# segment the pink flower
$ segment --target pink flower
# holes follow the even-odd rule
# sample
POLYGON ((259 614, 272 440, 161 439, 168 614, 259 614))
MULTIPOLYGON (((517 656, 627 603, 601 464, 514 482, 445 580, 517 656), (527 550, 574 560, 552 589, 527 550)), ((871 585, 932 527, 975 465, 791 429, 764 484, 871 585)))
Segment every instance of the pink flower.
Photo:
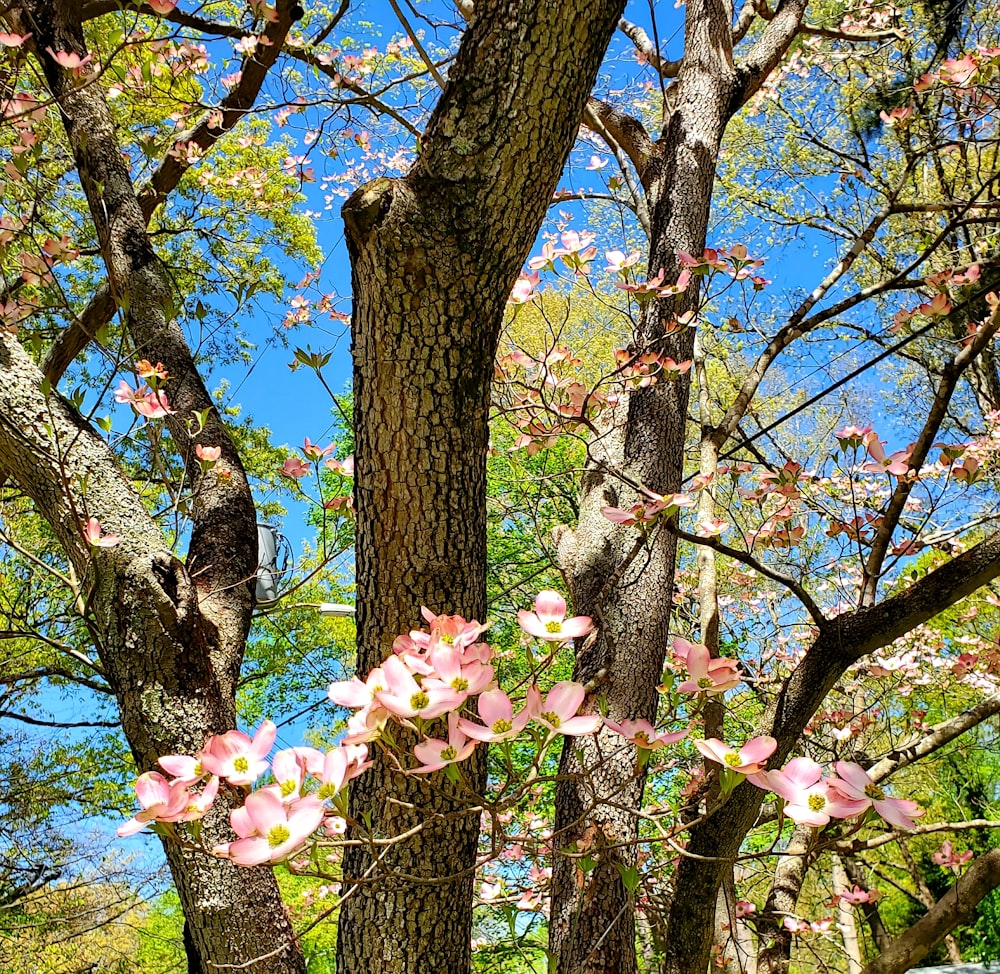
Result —
POLYGON ((308 475, 311 469, 308 463, 297 457, 292 456, 286 459, 280 472, 285 476, 296 479, 300 479, 308 475))
POLYGON ((516 305, 523 304, 534 299, 536 295, 533 290, 540 284, 540 274, 536 271, 529 274, 522 273, 514 284, 509 297, 506 303, 516 305))
POLYGON ((716 537, 728 530, 731 526, 727 521, 720 519, 707 519, 698 522, 696 528, 696 534, 702 537, 716 537))
POLYGON ((748 776, 760 773, 777 747, 777 740, 768 736, 760 736, 750 740, 737 752, 720 740, 713 738, 694 741, 695 747, 705 758, 719 764, 732 771, 748 776))
POLYGON ((0 46, 11 48, 22 46, 33 35, 30 33, 20 35, 13 33, 7 33, 0 30, 0 46))
POLYGON ((518 623, 524 632, 542 640, 559 642, 585 635, 594 629, 591 617, 579 616, 566 619, 567 606, 563 597, 554 591, 546 590, 539 593, 535 599, 535 612, 531 613, 526 610, 518 610, 518 623))
POLYGON ((479 741, 494 742, 509 740, 521 733, 531 716, 526 706, 515 718, 511 700, 501 689, 483 692, 478 699, 478 712, 486 727, 464 718, 460 718, 458 726, 466 735, 479 741))
POLYGON ((974 854, 971 850, 958 854, 954 853, 953 846, 950 841, 945 840, 940 847, 939 850, 932 855, 933 862, 940 866, 954 869, 971 860, 974 854))
POLYGON ((691 729, 687 727, 680 731, 657 733, 650 723, 644 720, 624 720, 620 724, 605 718, 604 724, 613 731, 619 734, 641 749, 656 750, 685 738, 691 729))
POLYGON ((271 763, 271 772, 275 780, 276 786, 283 801, 288 802, 298 799, 302 794, 302 788, 305 781, 309 756, 307 752, 314 749, 296 748, 287 748, 276 753, 271 763))
POLYGON ((217 446, 205 446, 196 443, 195 450, 196 457, 205 464, 213 464, 219 460, 221 456, 221 447, 217 446))
POLYGON ((195 756, 177 755, 165 755, 158 758, 158 764, 173 777, 172 783, 179 781, 187 785, 193 784, 205 777, 206 773, 201 763, 201 752, 195 756))
POLYGON ((210 738, 205 747, 201 763, 204 769, 210 773, 226 778, 229 783, 236 786, 250 786, 269 768, 265 757, 276 739, 277 727, 272 721, 264 720, 252 739, 246 734, 237 730, 229 731, 222 735, 210 738))
POLYGON ((321 824, 325 814, 325 808, 321 800, 314 796, 307 796, 286 807, 274 789, 266 788, 248 795, 243 809, 235 809, 231 814, 231 825, 240 837, 237 841, 218 846, 213 850, 214 854, 231 860, 238 865, 253 866, 268 862, 279 862, 294 854, 321 824))
POLYGON ((783 769, 766 772, 752 779, 758 785, 761 778, 765 778, 770 789, 786 801, 784 813, 795 822, 815 827, 825 826, 831 818, 849 818, 865 810, 869 802, 848 799, 832 788, 829 782, 822 779, 822 769, 820 765, 805 756, 791 760, 783 769))
POLYGON ((90 545, 94 547, 102 547, 109 548, 117 545, 120 540, 120 536, 115 534, 104 534, 98 518, 90 517, 86 523, 84 530, 84 534, 85 538, 90 545))
POLYGON ((139 776, 135 785, 137 797, 143 809, 130 820, 117 828, 117 833, 120 837, 136 833, 153 821, 164 820, 174 821, 188 803, 188 789, 179 781, 174 788, 159 772, 148 772, 139 776))
POLYGON ((532 684, 527 693, 526 709, 532 718, 556 733, 574 736, 594 733, 603 721, 599 714, 577 716, 577 712, 585 699, 586 689, 582 684, 570 681, 563 681, 556 684, 543 699, 538 687, 532 684))
POLYGON ((384 672, 382 667, 375 667, 368 675, 364 683, 355 676, 346 681, 337 681, 330 684, 328 690, 328 696, 331 701, 341 706, 353 709, 366 708, 375 701, 375 691, 387 689, 387 685, 384 672))
POLYGON ((305 437, 303 445, 301 449, 306 458, 313 461, 322 459, 330 455, 335 449, 335 444, 331 444, 323 448, 321 448, 315 444, 311 443, 308 437, 305 437))
POLYGON ((422 764, 413 771, 419 773, 431 773, 451 764, 462 762, 472 754, 478 742, 474 739, 469 739, 459 726, 460 719, 457 712, 452 711, 448 716, 449 733, 447 742, 442 740, 430 738, 414 746, 414 754, 422 764))
POLYGON ((324 800, 336 797, 348 782, 362 773, 373 763, 367 759, 368 749, 366 744, 343 744, 323 754, 317 751, 322 760, 318 767, 310 766, 309 770, 320 782, 317 794, 319 798, 324 800))
POLYGON ((883 791, 871 778, 863 768, 853 762, 837 761, 836 768, 838 777, 829 780, 831 787, 846 800, 858 802, 864 807, 873 806, 877 814, 890 824, 907 829, 916 828, 913 819, 924 815, 924 810, 911 800, 888 798, 883 791))
POLYGON ((875 901, 881 897, 881 892, 877 890, 864 890, 857 885, 854 885, 852 891, 845 891, 839 894, 839 899, 844 902, 854 905, 858 905, 875 901))
POLYGON ((74 52, 61 50, 55 51, 50 47, 46 47, 47 53, 61 66, 67 69, 76 70, 81 68, 87 64, 92 60, 92 54, 88 54, 82 57, 74 52))
POLYGON ((176 8, 176 0, 148 0, 148 4, 153 12, 160 16, 167 16, 176 8))
POLYGON ((477 661, 463 663, 463 654, 454 646, 444 642, 433 643, 427 656, 433 671, 422 684, 425 688, 440 687, 452 689, 465 697, 478 694, 489 688, 494 682, 494 668, 477 661))
POLYGON ((685 658, 685 664, 690 678, 679 685, 676 690, 685 693, 695 693, 702 692, 712 694, 721 693, 738 685, 741 679, 741 674, 735 661, 724 658, 712 659, 706 646, 690 643, 685 658))
POLYGON ((120 403, 131 405, 136 412, 146 417, 155 419, 174 414, 175 411, 170 408, 165 391, 156 392, 143 385, 134 391, 125 380, 121 380, 115 394, 115 400, 120 403))
POLYGON ((621 251, 614 250, 605 253, 607 263, 604 270, 613 273, 619 273, 638 262, 640 258, 640 251, 635 251, 627 255, 621 251))
POLYGON ((417 683, 413 675, 399 656, 391 656, 382 664, 388 689, 376 691, 375 696, 379 703, 392 714, 404 718, 432 719, 460 706, 466 696, 448 687, 424 687, 417 683))

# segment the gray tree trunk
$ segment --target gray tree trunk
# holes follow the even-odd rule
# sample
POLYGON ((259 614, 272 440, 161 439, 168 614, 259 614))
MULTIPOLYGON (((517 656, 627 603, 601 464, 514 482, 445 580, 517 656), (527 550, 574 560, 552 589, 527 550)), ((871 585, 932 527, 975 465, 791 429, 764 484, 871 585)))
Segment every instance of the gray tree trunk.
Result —
MULTIPOLYGON (((197 372, 190 349, 171 311, 175 304, 168 278, 147 236, 144 218, 99 84, 80 85, 44 51, 86 52, 78 3, 29 0, 8 12, 34 35, 33 44, 62 118, 95 226, 114 301, 122 310, 133 356, 162 362, 170 373, 169 396, 177 414, 166 421, 175 442, 193 445, 186 423, 194 411, 207 411, 207 422, 197 441, 223 448, 218 466, 228 477, 202 476, 194 462, 188 467, 195 499, 193 531, 186 564, 173 555, 109 447, 69 404, 55 393, 43 396, 43 375, 9 332, 0 333, 0 459, 5 470, 32 499, 67 551, 90 608, 100 661, 119 704, 123 727, 139 771, 151 770, 160 754, 197 751, 208 737, 235 727, 234 695, 253 606, 251 584, 256 564, 255 515, 249 487, 236 450, 197 372), (86 517, 97 516, 105 531, 122 535, 117 547, 90 549, 83 537, 86 517)), ((242 870, 223 860, 187 853, 168 843, 167 857, 188 923, 189 964, 193 971, 255 962, 255 970, 277 974, 301 974, 304 963, 270 869, 242 870)), ((224 792, 203 826, 207 843, 229 840, 228 810, 239 796, 224 792)), ((291 24, 288 3, 281 3, 284 31, 291 24)))
MULTIPOLYGON (((686 376, 632 392, 609 420, 607 431, 591 445, 591 461, 583 478, 578 526, 560 536, 559 559, 569 578, 575 612, 599 620, 599 637, 578 656, 575 678, 599 684, 584 706, 594 710, 602 700, 609 718, 655 720, 657 696, 668 640, 676 547, 675 536, 660 529, 637 555, 634 531, 614 526, 600 513, 603 506, 631 507, 638 496, 616 473, 660 495, 681 489, 690 381, 686 376)), ((780 3, 770 25, 742 65, 733 62, 732 5, 697 0, 686 4, 685 52, 682 66, 668 93, 668 109, 660 139, 654 144, 635 121, 607 111, 602 119, 626 147, 638 170, 651 218, 650 276, 665 268, 668 281, 679 274, 678 250, 700 255, 705 245, 718 154, 728 121, 773 68, 795 34, 806 2, 780 3)), ((583 876, 570 856, 555 856, 550 943, 560 974, 633 974, 636 970, 634 905, 620 875, 634 866, 638 823, 630 809, 640 807, 645 775, 636 770, 635 749, 623 747, 618 736, 603 729, 592 739, 574 740, 564 747, 557 797, 555 847, 572 852, 586 842, 597 866, 583 876)), ((694 330, 670 331, 672 319, 697 305, 695 283, 682 296, 648 305, 631 348, 658 351, 679 362, 693 359, 694 330)), ((703 954, 684 974, 706 967, 711 944, 718 879, 717 875, 692 905, 703 954)))

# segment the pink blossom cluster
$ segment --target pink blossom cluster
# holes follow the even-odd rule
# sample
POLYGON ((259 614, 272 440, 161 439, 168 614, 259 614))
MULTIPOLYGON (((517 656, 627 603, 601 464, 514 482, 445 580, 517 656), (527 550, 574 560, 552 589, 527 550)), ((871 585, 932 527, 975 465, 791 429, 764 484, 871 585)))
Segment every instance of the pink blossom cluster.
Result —
POLYGON ((275 782, 248 794, 244 804, 230 811, 230 824, 238 839, 216 846, 211 852, 243 866, 282 861, 299 851, 319 828, 327 835, 339 835, 346 829, 344 787, 370 766, 365 745, 340 745, 325 753, 314 748, 299 747, 280 750, 269 763, 267 758, 276 738, 277 726, 265 720, 252 737, 236 729, 211 737, 196 755, 165 755, 158 762, 171 779, 154 770, 139 776, 135 787, 142 810, 117 830, 120 836, 136 833, 147 825, 192 822, 205 817, 216 799, 222 778, 233 788, 250 788, 269 771, 275 782))
POLYGON ((764 766, 777 747, 777 742, 771 737, 758 737, 749 741, 738 751, 715 738, 695 742, 695 746, 705 758, 721 765, 729 771, 742 775, 759 788, 773 792, 783 801, 783 813, 794 822, 818 828, 827 825, 832 818, 841 819, 853 818, 871 809, 891 825, 908 829, 916 827, 913 819, 925 813, 914 801, 889 797, 861 766, 851 762, 837 761, 835 775, 825 776, 822 766, 808 757, 795 757, 780 769, 765 770, 764 766))
MULTIPOLYGON (((480 743, 509 741, 520 734, 531 722, 543 729, 546 740, 557 734, 570 735, 593 733, 602 721, 598 715, 577 715, 586 693, 584 686, 568 680, 555 684, 546 695, 535 683, 528 688, 524 704, 515 715, 515 702, 495 684, 492 647, 478 639, 487 627, 456 615, 436 614, 424 607, 423 615, 431 631, 416 630, 395 639, 392 654, 363 681, 357 677, 331 684, 327 693, 333 702, 356 711, 348 720, 346 743, 369 742, 383 737, 390 721, 422 732, 424 722, 447 717, 448 739, 425 738, 413 747, 417 773, 429 773, 466 760, 480 743), (475 698, 481 723, 461 715, 461 709, 475 698)), ((594 627, 589 617, 566 617, 566 602, 557 592, 543 591, 535 598, 535 612, 519 611, 518 622, 524 633, 547 642, 563 642, 585 635, 594 627)))
POLYGON ((755 290, 760 290, 773 282, 752 272, 763 266, 765 260, 750 257, 744 244, 736 244, 727 250, 723 249, 705 248, 701 257, 696 257, 684 251, 679 251, 677 256, 683 266, 692 273, 698 275, 706 275, 715 272, 721 272, 737 280, 751 280, 755 290))

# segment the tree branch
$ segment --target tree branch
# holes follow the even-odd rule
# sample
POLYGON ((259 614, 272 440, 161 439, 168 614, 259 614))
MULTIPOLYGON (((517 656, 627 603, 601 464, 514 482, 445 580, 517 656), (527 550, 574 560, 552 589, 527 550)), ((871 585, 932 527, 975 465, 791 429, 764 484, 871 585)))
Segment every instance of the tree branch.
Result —
POLYGON ((755 94, 780 61, 800 28, 808 0, 781 0, 764 31, 737 66, 740 85, 737 105, 742 106, 755 94))
POLYGON ((680 538, 696 545, 706 546, 717 552, 738 561, 764 576, 784 586, 796 596, 805 608, 817 626, 822 626, 827 621, 819 607, 801 584, 795 579, 772 568, 749 553, 729 546, 715 538, 699 536, 675 527, 669 528, 680 538))
POLYGON ((679 72, 684 59, 670 60, 663 58, 657 50, 646 32, 642 27, 623 18, 619 21, 618 30, 627 36, 652 67, 665 79, 675 78, 679 72))
POLYGON ((596 98, 590 98, 585 109, 584 122, 589 125, 588 118, 593 118, 601 127, 590 126, 604 138, 613 150, 616 145, 625 152, 635 168, 644 189, 648 191, 649 166, 656 152, 656 146, 644 127, 639 121, 616 108, 596 98))
MULTIPOLYGON (((277 3, 279 14, 276 22, 268 22, 255 52, 243 58, 240 81, 222 100, 217 108, 207 110, 195 126, 176 136, 155 172, 136 192, 145 224, 176 187, 191 165, 185 152, 172 153, 178 147, 194 141, 204 152, 212 147, 246 115, 256 100, 265 78, 281 52, 291 24, 291 1, 277 3)), ((116 307, 112 293, 106 282, 102 282, 86 308, 60 335, 49 351, 43 367, 46 376, 53 385, 57 384, 68 367, 95 337, 98 330, 111 319, 116 307)), ((168 15, 168 20, 221 36, 242 37, 246 32, 241 28, 205 21, 176 9, 168 15)), ((109 1, 85 4, 82 13, 82 21, 119 9, 121 4, 109 1)), ((145 7, 144 12, 154 15, 150 8, 145 7)))
POLYGON ((867 771, 869 775, 876 782, 883 780, 899 770, 932 753, 990 717, 1000 713, 1000 694, 994 694, 966 711, 938 723, 925 734, 917 736, 892 750, 867 771))
MULTIPOLYGON (((987 321, 981 326, 972 339, 945 367, 928 416, 908 461, 909 470, 919 471, 923 465, 947 413, 955 389, 962 374, 980 352, 990 343, 1000 327, 1000 304, 998 304, 987 321)), ((903 477, 898 479, 880 525, 872 541, 868 557, 865 563, 860 600, 862 604, 874 604, 877 587, 891 539, 916 479, 903 477)))
MULTIPOLYGON (((952 832, 967 831, 981 829, 994 829, 1000 826, 1000 822, 984 819, 975 819, 958 822, 942 822, 919 825, 912 829, 907 830, 907 836, 938 833, 947 831, 952 832)), ((851 854, 877 848, 897 840, 897 833, 893 831, 884 833, 869 839, 856 838, 838 841, 835 845, 837 851, 851 854)))

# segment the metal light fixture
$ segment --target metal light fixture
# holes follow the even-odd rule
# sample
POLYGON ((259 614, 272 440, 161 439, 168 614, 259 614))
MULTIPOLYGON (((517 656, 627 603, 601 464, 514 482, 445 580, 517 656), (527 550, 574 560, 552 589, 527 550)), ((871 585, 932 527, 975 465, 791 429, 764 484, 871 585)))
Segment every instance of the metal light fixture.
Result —
POLYGON ((275 603, 279 598, 279 584, 281 576, 294 568, 293 563, 291 545, 276 527, 262 522, 257 522, 258 564, 256 580, 256 600, 259 607, 275 603))

